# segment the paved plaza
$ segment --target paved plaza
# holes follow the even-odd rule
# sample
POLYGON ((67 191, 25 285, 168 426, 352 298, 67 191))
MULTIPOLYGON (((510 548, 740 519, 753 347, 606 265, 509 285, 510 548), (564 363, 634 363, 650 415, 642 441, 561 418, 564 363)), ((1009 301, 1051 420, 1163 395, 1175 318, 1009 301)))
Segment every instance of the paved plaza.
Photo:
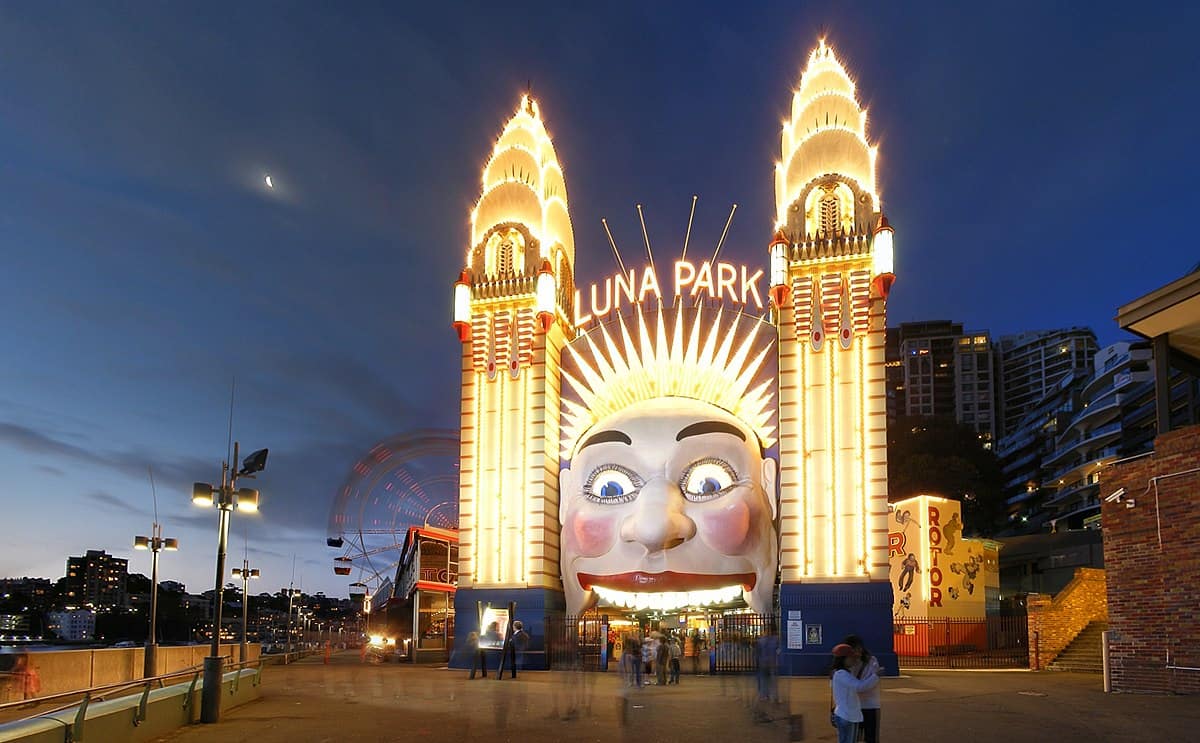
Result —
MULTIPOLYGON (((627 691, 616 674, 525 673, 516 680, 468 679, 465 671, 395 664, 363 665, 355 653, 342 653, 327 666, 318 658, 264 669, 263 699, 226 712, 218 725, 193 725, 161 740, 176 743, 222 742, 277 743, 351 741, 569 741, 576 743, 591 741, 787 741, 792 739, 791 715, 802 714, 804 741, 836 740, 828 720, 828 684, 822 679, 781 679, 782 705, 753 708, 753 678, 684 676, 680 685, 627 691), (756 712, 765 712, 772 720, 756 722, 756 712)), ((1104 695, 1099 675, 1012 671, 918 671, 883 681, 883 738, 888 741, 995 743, 1048 740, 1058 743, 1098 743, 1102 741, 1193 741, 1200 726, 1200 697, 1104 695)))

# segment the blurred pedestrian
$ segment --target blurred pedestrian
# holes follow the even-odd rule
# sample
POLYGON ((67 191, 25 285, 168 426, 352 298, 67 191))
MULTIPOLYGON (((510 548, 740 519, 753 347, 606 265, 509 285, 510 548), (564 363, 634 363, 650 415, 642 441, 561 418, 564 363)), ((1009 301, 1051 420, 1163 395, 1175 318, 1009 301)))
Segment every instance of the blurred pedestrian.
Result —
POLYGON ((487 678, 486 663, 486 657, 484 651, 480 646, 479 635, 477 632, 470 632, 467 639, 468 653, 471 659, 471 668, 469 679, 474 679, 476 674, 477 669, 482 671, 482 678, 487 678))
POLYGON ((653 674, 653 662, 656 654, 655 639, 652 633, 642 639, 641 650, 641 661, 644 671, 647 676, 647 686, 649 683, 649 676, 653 674))
POLYGON ((29 699, 36 698, 40 693, 41 688, 39 676, 28 651, 22 651, 16 658, 12 671, 20 686, 22 693, 22 699, 29 699))
MULTIPOLYGON (((865 691, 859 693, 859 699, 863 717, 862 730, 862 740, 866 743, 879 743, 881 700, 879 684, 875 684, 865 691)), ((877 659, 865 646, 859 636, 851 634, 847 636, 842 642, 855 650, 855 667, 853 671, 856 678, 861 679, 871 674, 880 675, 880 667, 877 659)))
POLYGON ((623 670, 626 675, 626 684, 640 689, 642 685, 642 647, 640 639, 634 635, 629 635, 623 640, 622 660, 623 670))
POLYGON ((878 676, 869 672, 860 679, 855 676, 850 670, 855 658, 855 651, 849 644, 841 643, 832 648, 833 660, 831 666, 831 723, 837 729, 837 743, 856 743, 859 726, 863 719, 859 698, 859 694, 878 684, 878 676))
POLYGON ((515 650, 515 667, 524 670, 525 653, 528 648, 530 637, 523 627, 523 622, 516 619, 513 623, 513 633, 511 641, 512 646, 515 650))
POLYGON ((680 676, 680 662, 682 651, 678 638, 674 635, 671 635, 668 646, 669 654, 669 675, 668 684, 672 684, 678 685, 680 676))
POLYGON ((758 681, 757 690, 758 701, 780 703, 778 679, 780 648, 780 640, 772 620, 768 625, 764 634, 758 638, 756 645, 757 656, 756 660, 758 681))
POLYGON ((667 670, 670 653, 668 644, 665 638, 660 635, 656 640, 655 652, 654 659, 657 685, 662 686, 667 685, 667 670))

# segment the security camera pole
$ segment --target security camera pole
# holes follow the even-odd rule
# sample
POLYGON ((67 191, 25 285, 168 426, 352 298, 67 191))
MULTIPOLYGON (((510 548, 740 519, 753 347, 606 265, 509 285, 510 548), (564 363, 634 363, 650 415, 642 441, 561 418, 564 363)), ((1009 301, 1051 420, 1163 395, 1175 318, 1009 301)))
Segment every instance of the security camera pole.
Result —
POLYGON ((219 722, 223 671, 223 658, 220 653, 220 642, 223 601, 223 590, 230 515, 235 508, 251 512, 258 511, 259 491, 247 488, 237 489, 236 485, 238 477, 251 477, 265 467, 268 449, 259 450, 247 457, 240 471, 235 468, 239 453, 239 442, 233 444, 233 467, 227 462, 222 462, 222 481, 219 489, 205 483, 193 483, 193 503, 200 505, 213 505, 219 510, 219 535, 216 567, 214 621, 210 656, 204 659, 201 713, 201 723, 214 723, 219 722))

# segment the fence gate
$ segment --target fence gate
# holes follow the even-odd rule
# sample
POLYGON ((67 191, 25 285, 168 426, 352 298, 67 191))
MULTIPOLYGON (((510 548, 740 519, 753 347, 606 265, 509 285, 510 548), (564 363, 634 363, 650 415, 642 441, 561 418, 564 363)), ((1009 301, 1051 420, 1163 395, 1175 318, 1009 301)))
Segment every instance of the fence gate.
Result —
POLYGON ((768 614, 739 614, 719 615, 713 618, 712 631, 711 661, 713 671, 719 674, 752 673, 757 670, 757 644, 759 639, 769 633, 778 634, 778 615, 768 614))
POLYGON ((894 620, 893 646, 901 668, 1028 668, 1029 662, 1027 615, 1022 612, 989 616, 982 619, 944 618, 916 618, 908 617, 894 620))
POLYGON ((598 613, 590 612, 577 615, 554 614, 545 616, 545 631, 547 660, 550 670, 574 670, 597 671, 606 670, 606 660, 608 624, 607 619, 598 613))

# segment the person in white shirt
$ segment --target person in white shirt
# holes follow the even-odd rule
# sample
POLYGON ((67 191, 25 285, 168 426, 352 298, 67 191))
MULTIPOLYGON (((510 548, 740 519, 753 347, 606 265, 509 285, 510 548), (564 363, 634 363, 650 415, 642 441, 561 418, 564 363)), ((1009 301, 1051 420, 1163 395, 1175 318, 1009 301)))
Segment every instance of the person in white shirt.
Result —
MULTIPOLYGON (((875 685, 858 695, 863 716, 862 729, 864 743, 879 743, 881 701, 879 684, 875 685)), ((849 635, 842 641, 855 650, 855 666, 852 670, 856 678, 863 678, 870 674, 879 675, 880 667, 877 658, 866 649, 861 638, 856 635, 849 635)))
POLYGON ((853 647, 842 642, 832 649, 833 659, 831 670, 831 721, 836 728, 838 743, 856 743, 859 725, 864 720, 858 695, 878 684, 878 675, 870 671, 865 672, 862 678, 858 678, 849 670, 856 656, 853 647))

